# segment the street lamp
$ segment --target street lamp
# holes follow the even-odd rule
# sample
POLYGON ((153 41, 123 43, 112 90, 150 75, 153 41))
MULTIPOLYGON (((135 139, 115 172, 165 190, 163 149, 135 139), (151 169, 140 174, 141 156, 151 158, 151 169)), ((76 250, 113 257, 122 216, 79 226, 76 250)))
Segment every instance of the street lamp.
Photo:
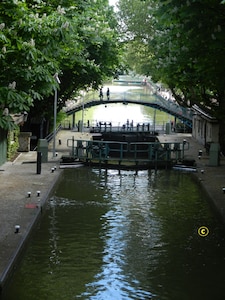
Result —
MULTIPOLYGON (((54 96, 54 121, 53 138, 53 159, 56 155, 56 151, 55 147, 56 143, 56 125, 57 109, 57 89, 58 88, 54 87, 54 93, 55 91, 54 96)), ((55 73, 54 78, 59 85, 61 83, 59 77, 58 78, 58 73, 55 73)))
POLYGON ((155 107, 154 111, 153 124, 153 128, 155 134, 156 128, 156 109, 155 107))
POLYGON ((84 126, 84 92, 82 92, 82 124, 81 131, 83 134, 84 126))

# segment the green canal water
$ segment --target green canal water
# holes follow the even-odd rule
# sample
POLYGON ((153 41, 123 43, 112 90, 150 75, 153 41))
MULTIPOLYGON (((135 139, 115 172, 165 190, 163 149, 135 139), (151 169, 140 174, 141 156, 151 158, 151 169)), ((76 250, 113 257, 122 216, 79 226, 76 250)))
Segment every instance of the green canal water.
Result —
POLYGON ((48 202, 48 206, 39 228, 35 231, 22 260, 2 300, 70 300, 74 299, 109 300, 148 299, 161 300, 223 300, 225 293, 225 238, 223 225, 219 222, 211 209, 205 196, 193 179, 193 174, 182 173, 178 171, 153 170, 145 171, 125 171, 84 168, 65 170, 62 180, 58 184, 54 194, 48 202), (199 226, 207 226, 209 230, 208 236, 202 237, 197 234, 199 226))

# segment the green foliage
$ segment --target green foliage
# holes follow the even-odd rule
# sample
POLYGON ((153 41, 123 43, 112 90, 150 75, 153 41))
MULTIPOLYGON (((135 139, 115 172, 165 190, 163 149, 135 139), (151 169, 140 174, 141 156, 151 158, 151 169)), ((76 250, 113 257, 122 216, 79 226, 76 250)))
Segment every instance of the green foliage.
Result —
POLYGON ((4 115, 3 112, 0 111, 0 128, 7 130, 13 130, 16 126, 13 121, 13 120, 10 115, 4 115))
POLYGON ((7 149, 7 158, 8 160, 12 160, 15 156, 19 147, 19 142, 18 138, 20 131, 19 127, 18 126, 13 130, 8 131, 7 144, 8 142, 7 149))
MULTIPOLYGON (((27 111, 31 108, 37 117, 43 116, 48 118, 51 114, 53 103, 54 88, 60 89, 58 83, 54 80, 53 75, 58 72, 61 80, 58 110, 63 106, 65 100, 72 97, 81 89, 85 89, 91 86, 97 88, 107 76, 114 76, 119 63, 120 52, 116 27, 116 21, 113 11, 109 6, 107 1, 103 0, 94 2, 90 0, 84 1, 51 1, 9 0, 0 2, 0 66, 1 70, 0 79, 0 113, 7 107, 10 113, 27 111)), ((5 124, 5 117, 0 123, 5 129, 10 128, 10 124, 5 124)))
MULTIPOLYGON (((60 124, 64 123, 64 122, 67 118, 68 117, 66 113, 65 112, 61 110, 61 111, 58 112, 56 122, 56 126, 57 128, 60 124)), ((49 116, 51 117, 50 123, 51 123, 50 131, 52 132, 54 130, 53 128, 53 124, 54 120, 53 119, 53 115, 49 116)))
POLYGON ((61 111, 57 114, 57 121, 56 119, 57 125, 58 125, 62 123, 62 121, 63 121, 67 118, 67 114, 65 112, 61 111))
MULTIPOLYGON (((225 133, 221 133, 225 125, 225 79, 224 72, 225 50, 225 10, 224 1, 218 0, 188 0, 184 1, 174 0, 147 0, 143 1, 135 0, 119 0, 120 14, 122 26, 126 40, 128 50, 126 55, 129 60, 131 66, 138 72, 146 75, 150 75, 155 82, 159 81, 171 89, 176 99, 181 105, 186 106, 194 104, 202 105, 211 109, 211 114, 217 118, 221 124, 220 129, 220 141, 225 140, 225 133)), ((225 150, 225 142, 223 142, 225 150)))
POLYGON ((122 22, 125 23, 124 27, 129 34, 128 40, 132 45, 132 55, 138 58, 143 57, 137 60, 139 70, 146 70, 143 65, 147 63, 149 68, 148 72, 152 75, 155 80, 160 80, 170 86, 182 90, 185 94, 188 88, 190 92, 189 97, 192 96, 191 89, 196 88, 198 95, 202 93, 198 91, 203 87, 210 92, 224 87, 223 64, 225 54, 224 49, 224 22, 225 8, 220 1, 205 0, 200 1, 188 0, 184 2, 176 0, 167 1, 147 0, 144 3, 136 0, 119 0, 122 22))

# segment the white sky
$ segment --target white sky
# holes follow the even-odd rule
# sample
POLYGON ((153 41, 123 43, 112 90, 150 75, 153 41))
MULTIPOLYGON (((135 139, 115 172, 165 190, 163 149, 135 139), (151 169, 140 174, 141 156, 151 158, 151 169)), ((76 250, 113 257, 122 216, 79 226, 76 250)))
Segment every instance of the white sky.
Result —
POLYGON ((109 3, 111 6, 116 4, 117 2, 117 0, 109 0, 109 3))

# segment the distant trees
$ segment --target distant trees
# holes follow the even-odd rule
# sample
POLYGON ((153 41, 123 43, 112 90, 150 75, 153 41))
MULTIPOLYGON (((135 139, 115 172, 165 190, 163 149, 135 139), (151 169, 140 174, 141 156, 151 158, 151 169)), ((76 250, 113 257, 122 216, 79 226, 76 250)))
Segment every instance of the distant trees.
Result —
POLYGON ((6 111, 10 113, 28 111, 38 117, 49 119, 52 114, 54 88, 60 88, 59 108, 63 105, 65 100, 74 96, 79 90, 89 87, 97 88, 106 77, 114 76, 118 67, 120 53, 114 13, 107 0, 92 1, 92 0, 61 1, 23 0, 2 0, 0 6, 0 127, 6 129, 12 128, 13 124, 10 116, 6 111), (56 72, 59 73, 61 81, 60 87, 53 77, 56 72))
POLYGON ((121 27, 124 34, 124 40, 127 46, 127 58, 130 64, 140 73, 152 76, 153 80, 162 82, 170 88, 179 103, 187 106, 195 103, 211 109, 211 114, 219 120, 220 124, 220 144, 225 151, 225 77, 224 73, 225 51, 225 6, 221 0, 187 0, 183 1, 175 0, 119 0, 120 16, 121 27))

